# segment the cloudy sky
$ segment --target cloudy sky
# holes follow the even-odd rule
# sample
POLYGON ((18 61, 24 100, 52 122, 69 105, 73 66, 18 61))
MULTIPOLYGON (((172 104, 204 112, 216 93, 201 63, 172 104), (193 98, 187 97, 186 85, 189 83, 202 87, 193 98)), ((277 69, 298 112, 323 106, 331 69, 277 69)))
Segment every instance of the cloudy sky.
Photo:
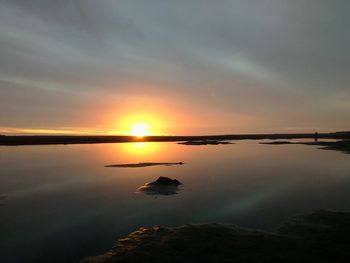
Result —
POLYGON ((0 132, 101 132, 123 132, 125 120, 141 116, 158 124, 160 132, 170 134, 199 134, 313 131, 350 130, 350 1, 344 0, 118 0, 0 0, 0 132))

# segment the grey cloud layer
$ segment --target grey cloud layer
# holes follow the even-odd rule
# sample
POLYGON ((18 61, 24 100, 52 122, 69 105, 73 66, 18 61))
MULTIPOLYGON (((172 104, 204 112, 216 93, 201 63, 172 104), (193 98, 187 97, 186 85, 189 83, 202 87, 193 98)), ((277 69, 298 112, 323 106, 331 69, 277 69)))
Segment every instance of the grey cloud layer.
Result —
MULTIPOLYGON (((26 114, 26 109, 32 109, 32 113, 45 110, 46 100, 68 112, 85 110, 80 105, 85 96, 121 96, 125 93, 132 97, 134 93, 147 95, 152 84, 163 87, 154 92, 160 96, 187 93, 186 101, 204 109, 216 108, 224 114, 236 113, 249 114, 267 120, 267 126, 276 124, 284 127, 283 116, 288 113, 293 125, 302 125, 311 117, 316 125, 325 124, 340 127, 350 113, 349 71, 350 65, 349 2, 345 0, 264 0, 238 1, 218 0, 139 1, 125 0, 118 1, 26 0, 1 0, 0 5, 0 94, 1 110, 18 118, 0 117, 0 126, 12 125, 17 126, 39 123, 36 114, 26 114), (24 108, 11 106, 23 102, 22 97, 34 93, 39 89, 46 91, 35 99, 26 100, 24 108), (123 87, 129 83, 148 83, 147 88, 129 92, 123 87), (71 95, 77 103, 65 99, 61 92, 71 95), (22 95, 13 86, 21 84, 22 95)), ((69 116, 63 117, 57 112, 52 114, 61 120, 56 125, 60 125, 65 121, 72 121, 69 116)), ((41 119, 52 119, 43 113, 41 119)))

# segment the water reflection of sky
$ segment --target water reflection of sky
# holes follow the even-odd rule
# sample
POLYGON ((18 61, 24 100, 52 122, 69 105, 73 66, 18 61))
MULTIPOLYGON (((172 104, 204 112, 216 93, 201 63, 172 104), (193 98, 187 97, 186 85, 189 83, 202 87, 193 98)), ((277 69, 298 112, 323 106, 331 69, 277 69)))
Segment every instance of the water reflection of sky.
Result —
POLYGON ((7 196, 0 207, 0 249, 5 262, 26 262, 52 259, 76 261, 83 256, 97 254, 110 247, 115 239, 141 226, 160 225, 175 225, 187 223, 212 222, 224 222, 259 228, 270 229, 279 224, 290 215, 321 209, 350 210, 349 198, 350 174, 350 156, 334 151, 322 151, 313 146, 297 145, 263 145, 250 141, 244 141, 229 145, 191 147, 174 143, 136 143, 91 145, 0 147, 0 196, 7 196), (178 180, 184 184, 183 189, 176 195, 154 197, 135 193, 140 186, 155 180, 161 175, 178 180), (105 168, 104 165, 114 163, 159 162, 181 162, 186 164, 179 166, 162 166, 126 169, 105 168))

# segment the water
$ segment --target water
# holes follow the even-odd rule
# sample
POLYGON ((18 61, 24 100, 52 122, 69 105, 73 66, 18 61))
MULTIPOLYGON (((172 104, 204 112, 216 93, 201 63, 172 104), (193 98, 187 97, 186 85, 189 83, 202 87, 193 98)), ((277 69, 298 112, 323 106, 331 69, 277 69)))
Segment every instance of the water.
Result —
POLYGON ((230 145, 204 146, 189 146, 172 143, 133 143, 115 144, 0 147, 0 196, 7 196, 0 200, 0 262, 76 262, 87 256, 102 253, 111 247, 116 239, 142 226, 163 225, 171 226, 189 223, 218 222, 231 223, 249 227, 272 230, 293 214, 311 212, 318 209, 350 210, 350 156, 336 151, 320 150, 315 146, 295 145, 262 145, 255 141, 243 141, 230 145), (179 180, 185 185, 177 195, 161 196, 152 196, 134 192, 145 183, 156 180, 160 175, 179 180), (147 167, 143 168, 104 168, 105 164, 148 162, 179 162, 184 161, 185 165, 147 167))

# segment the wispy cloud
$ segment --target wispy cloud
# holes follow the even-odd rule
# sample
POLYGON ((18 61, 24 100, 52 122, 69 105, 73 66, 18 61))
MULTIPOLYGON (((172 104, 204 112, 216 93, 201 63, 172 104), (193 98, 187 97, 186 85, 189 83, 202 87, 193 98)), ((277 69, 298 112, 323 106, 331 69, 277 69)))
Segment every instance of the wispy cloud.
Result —
POLYGON ((87 128, 69 128, 67 127, 51 129, 29 128, 24 128, 4 127, 0 127, 0 134, 9 135, 64 135, 114 135, 119 133, 117 131, 93 129, 87 128))
MULTIPOLYGON (((147 98, 155 98, 170 106, 178 114, 187 115, 196 112, 187 128, 186 133, 201 133, 203 125, 198 121, 206 119, 217 132, 236 132, 238 127, 252 132, 272 127, 286 128, 291 127, 338 127, 350 129, 347 119, 350 114, 349 74, 350 62, 350 37, 348 33, 350 1, 340 0, 320 0, 298 1, 292 0, 212 1, 208 0, 166 1, 161 0, 79 1, 37 1, 5 0, 0 2, 0 125, 6 127, 32 127, 39 130, 43 127, 62 133, 74 133, 82 127, 97 127, 105 106, 112 112, 121 112, 120 105, 132 100, 130 86, 137 86, 137 96, 147 98), (250 116, 256 123, 237 123, 238 119, 232 119, 232 116, 250 116), (64 126, 77 126, 72 130, 58 128, 64 126), (233 125, 222 125, 222 118, 233 125), (213 112, 221 118, 212 118, 213 112)), ((87 129, 89 133, 100 132, 87 129)), ((145 106, 139 110, 148 111, 145 106)))

